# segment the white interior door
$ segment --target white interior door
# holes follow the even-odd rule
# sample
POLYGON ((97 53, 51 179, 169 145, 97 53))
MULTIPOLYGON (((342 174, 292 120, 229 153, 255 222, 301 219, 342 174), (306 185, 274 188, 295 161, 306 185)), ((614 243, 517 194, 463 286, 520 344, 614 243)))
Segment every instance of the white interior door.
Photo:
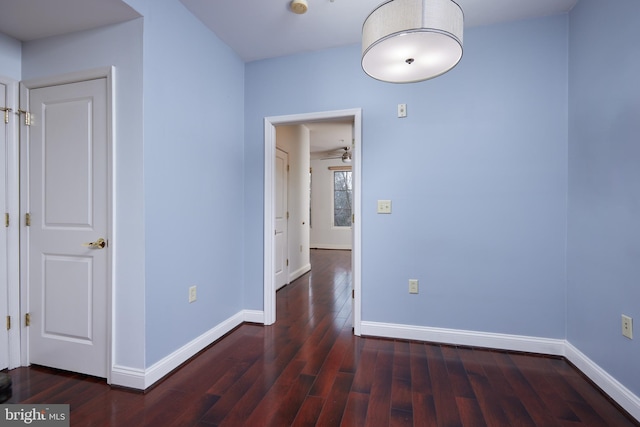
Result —
MULTIPOLYGON (((8 245, 7 227, 5 225, 5 215, 8 211, 7 206, 7 198, 8 192, 6 176, 6 172, 8 169, 7 157, 8 147, 8 115, 5 117, 5 111, 0 111, 0 212, 2 215, 2 224, 0 227, 0 318, 3 322, 7 317, 9 308, 8 285, 8 268, 7 261, 8 255, 7 251, 8 245)), ((4 369, 8 367, 9 355, 9 339, 7 327, 0 323, 0 369, 4 369)), ((3 109, 8 107, 7 86, 0 82, 0 105, 3 109)))
POLYGON ((79 82, 38 88, 29 90, 29 108, 32 114, 32 123, 29 129, 28 158, 28 208, 31 220, 28 230, 28 302, 31 321, 28 352, 31 363, 107 378, 108 345, 107 324, 110 271, 108 239, 109 203, 107 78, 79 82))
POLYGON ((288 153, 276 148, 275 172, 276 170, 275 183, 276 196, 275 207, 275 285, 276 291, 288 283, 288 238, 287 234, 288 210, 288 153))

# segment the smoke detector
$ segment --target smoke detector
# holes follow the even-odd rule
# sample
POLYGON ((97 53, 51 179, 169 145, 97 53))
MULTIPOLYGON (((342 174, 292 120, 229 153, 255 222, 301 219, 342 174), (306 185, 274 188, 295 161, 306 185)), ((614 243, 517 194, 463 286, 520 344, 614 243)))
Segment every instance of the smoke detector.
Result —
POLYGON ((305 0, 293 0, 290 5, 291 10, 295 13, 298 14, 303 14, 307 12, 308 6, 307 1, 305 0))

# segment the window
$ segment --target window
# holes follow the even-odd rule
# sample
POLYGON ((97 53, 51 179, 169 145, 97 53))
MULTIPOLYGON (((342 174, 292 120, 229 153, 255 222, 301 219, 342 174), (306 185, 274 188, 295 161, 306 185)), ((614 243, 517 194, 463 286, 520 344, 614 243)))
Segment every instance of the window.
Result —
POLYGON ((352 223, 352 171, 334 171, 334 227, 351 227, 352 223))

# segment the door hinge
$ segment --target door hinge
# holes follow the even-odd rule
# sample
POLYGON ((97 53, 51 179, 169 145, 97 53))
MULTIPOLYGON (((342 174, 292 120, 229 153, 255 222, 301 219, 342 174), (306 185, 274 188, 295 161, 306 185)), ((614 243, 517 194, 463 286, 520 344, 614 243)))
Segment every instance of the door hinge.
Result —
POLYGON ((30 314, 31 313, 26 313, 25 316, 25 326, 29 327, 31 323, 30 314))
POLYGON ((31 217, 30 213, 26 213, 25 216, 25 226, 29 227, 30 225, 31 227, 31 217))
POLYGON ((9 330, 11 329, 11 316, 7 315, 6 318, 6 329, 9 330))
POLYGON ((289 266, 289 261, 287 258, 286 262, 286 266, 289 266))
POLYGON ((286 215, 287 221, 289 219, 290 215, 288 211, 287 211, 286 215))
POLYGON ((290 165, 287 165, 287 172, 291 171, 290 170, 290 165))
POLYGON ((352 299, 356 298, 355 297, 355 291, 356 290, 352 289, 352 299))
POLYGON ((30 126, 31 124, 31 113, 25 110, 19 109, 17 112, 17 114, 24 114, 24 123, 26 126, 30 126))
POLYGON ((355 223, 355 214, 352 214, 352 223, 355 223))
POLYGON ((11 108, 5 107, 0 107, 0 111, 3 111, 4 113, 4 120, 5 124, 8 124, 9 122, 9 112, 13 111, 12 110, 11 108))
POLYGON ((10 217, 9 213, 5 213, 5 227, 9 227, 10 223, 10 217))

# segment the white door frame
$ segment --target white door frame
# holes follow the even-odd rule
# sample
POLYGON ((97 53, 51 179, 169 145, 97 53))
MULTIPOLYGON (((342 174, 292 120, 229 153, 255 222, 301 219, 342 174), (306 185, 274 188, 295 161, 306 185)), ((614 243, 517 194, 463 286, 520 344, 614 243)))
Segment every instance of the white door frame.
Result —
POLYGON ((320 121, 335 119, 352 118, 354 122, 354 149, 352 161, 352 166, 354 186, 354 201, 353 212, 355 220, 353 224, 353 237, 352 268, 353 284, 355 293, 354 302, 354 335, 360 335, 361 323, 361 183, 361 162, 362 110, 358 109, 353 109, 269 117, 264 118, 264 249, 264 325, 270 325, 276 322, 276 302, 274 272, 274 264, 275 242, 273 230, 275 218, 275 172, 276 126, 299 124, 307 122, 320 121))
MULTIPOLYGON (((6 242, 7 256, 6 262, 7 270, 5 279, 7 283, 7 313, 11 318, 11 328, 8 332, 8 368, 11 369, 20 366, 20 306, 19 293, 20 289, 19 250, 20 246, 19 241, 19 177, 18 126, 18 116, 16 115, 18 95, 18 82, 14 80, 0 77, 0 82, 7 87, 7 107, 12 109, 9 116, 5 156, 6 168, 6 194, 7 210, 10 220, 10 224, 6 231, 6 242)), ((2 113, 0 117, 5 117, 2 113)))
MULTIPOLYGON (((113 336, 113 286, 112 279, 115 275, 115 256, 117 244, 114 238, 114 223, 115 201, 113 195, 115 183, 115 67, 102 67, 89 70, 25 81, 20 83, 20 106, 21 110, 27 110, 29 105, 29 90, 55 85, 67 84, 96 79, 105 78, 107 85, 107 166, 108 232, 111 255, 108 260, 108 267, 106 312, 107 336, 106 348, 107 354, 107 383, 111 383, 111 375, 113 360, 114 341, 113 336)), ((21 200, 20 205, 20 215, 22 220, 25 213, 29 212, 29 158, 28 153, 29 127, 24 124, 24 116, 20 119, 20 178, 21 182, 20 191, 21 200)), ((21 295, 26 296, 20 299, 21 319, 29 312, 28 287, 29 282, 28 255, 29 229, 21 220, 20 235, 21 246, 20 255, 20 266, 21 276, 20 285, 21 295)), ((21 320, 21 366, 29 366, 29 328, 25 326, 25 322, 21 320)))

